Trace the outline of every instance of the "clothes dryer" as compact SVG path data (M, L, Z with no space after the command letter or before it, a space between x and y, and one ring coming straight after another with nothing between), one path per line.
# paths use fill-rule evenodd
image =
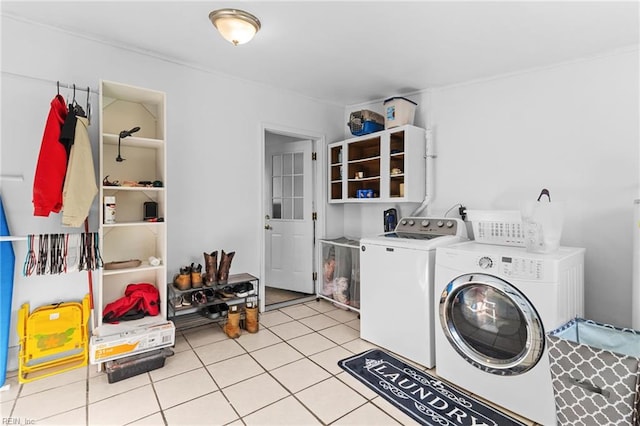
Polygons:
M442 218L407 217L400 220L394 231L372 237L360 239L360 280L361 284L360 329L361 338L429 368L435 365L433 295L435 248L467 240L466 225L460 219Z
M437 318L435 331L436 371L439 376L479 396L543 425L556 425L554 397L544 334L578 316L583 316L584 296L584 249L562 247L554 254L541 254L529 253L523 248L482 244L473 241L437 249L436 262L434 306Z

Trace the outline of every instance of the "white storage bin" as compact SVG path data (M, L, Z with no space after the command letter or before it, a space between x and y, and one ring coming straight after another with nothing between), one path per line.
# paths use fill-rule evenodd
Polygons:
M385 129L396 127L408 124L413 125L415 114L416 103L404 97L394 97L387 99L383 102L384 108Z

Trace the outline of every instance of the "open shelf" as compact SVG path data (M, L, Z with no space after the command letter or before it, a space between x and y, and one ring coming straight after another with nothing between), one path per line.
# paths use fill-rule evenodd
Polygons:
M406 125L329 144L329 181L329 203L411 202L421 202L425 195L425 130L410 125Z
M109 81L101 81L99 101L100 146L100 179L122 184L127 183L162 181L162 187L144 186L114 186L100 185L99 194L102 206L99 215L100 250L104 264L136 259L142 262L137 268L108 269L99 269L95 306L96 316L99 320L96 334L103 336L122 333L144 326L167 322L167 271L166 267L167 247L167 195L165 178L166 172L166 150L165 93ZM132 321L123 321L117 324L102 323L102 314L106 305L124 296L124 291L130 283L150 283L158 288L161 303L159 315ZM105 223L104 197L115 197L115 217L109 216L116 223ZM145 203L155 203L157 216L162 222L145 221ZM133 135L121 139L118 150L119 132L140 127ZM161 259L160 265L152 267L147 260L152 256ZM125 161L117 161L119 153Z

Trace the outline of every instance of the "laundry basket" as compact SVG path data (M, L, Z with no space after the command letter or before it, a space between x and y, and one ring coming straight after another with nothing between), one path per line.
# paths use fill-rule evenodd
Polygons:
M562 426L567 425L640 425L638 418L638 379L640 356L640 332L629 329L625 329L578 318L547 334L548 352L555 400L558 425Z
M317 297L332 301L343 308L359 312L360 304L360 274L359 241L343 237L338 238L320 240L322 247L322 277L316 286Z

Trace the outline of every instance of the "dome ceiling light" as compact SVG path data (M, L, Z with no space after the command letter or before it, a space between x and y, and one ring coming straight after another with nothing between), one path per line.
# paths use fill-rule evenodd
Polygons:
M249 42L260 29L261 27L260 21L253 15L244 11L236 9L220 9L210 12L209 17L212 23L224 38L235 45L243 44Z

